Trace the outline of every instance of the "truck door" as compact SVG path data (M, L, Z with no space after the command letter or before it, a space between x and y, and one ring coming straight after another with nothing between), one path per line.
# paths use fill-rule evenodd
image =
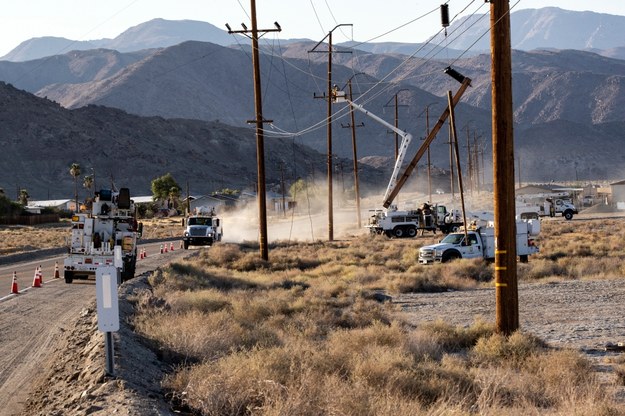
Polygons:
M469 233L468 235L470 244L464 245L462 246L461 250L464 258L474 258L483 256L483 248L480 240L475 233Z

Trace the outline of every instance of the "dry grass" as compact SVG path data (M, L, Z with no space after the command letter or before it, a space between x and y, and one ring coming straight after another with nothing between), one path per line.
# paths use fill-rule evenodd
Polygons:
M70 236L70 221L64 220L57 224L47 224L36 226L0 226L0 240L2 244L0 247L0 255L5 255L22 253L36 250L61 247L65 246ZM144 227L143 238L167 238L181 235L183 230L180 218L166 218L160 219L142 220Z
M624 413L625 409L613 403L590 370L590 364L576 351L552 351L531 335L516 333L507 338L495 333L492 325L478 321L468 328L454 327L439 321L412 327L397 319L396 311L390 303L384 303L384 293L459 289L487 284L492 280L492 265L479 261L463 261L431 267L415 266L415 255L423 240L391 240L369 236L347 241L290 245L278 242L271 247L269 262L259 261L256 244L221 244L199 252L192 260L171 265L152 276L153 293L137 300L140 311L135 318L136 329L158 344L168 357L177 357L178 367L164 383L175 402L203 415L310 415L329 414L346 415L449 414L454 415L580 414L607 415ZM530 279L577 278L568 274L581 264L567 263L568 257L550 259L544 252L521 270ZM561 248L574 247L575 230L560 230Z

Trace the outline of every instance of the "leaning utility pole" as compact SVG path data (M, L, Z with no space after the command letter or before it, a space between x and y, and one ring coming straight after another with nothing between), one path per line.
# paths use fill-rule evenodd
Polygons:
M239 33L243 34L252 40L252 57L254 80L254 88L255 108L256 118L248 123L256 123L257 155L258 187L259 227L259 240L260 254L263 260L268 261L268 255L267 222L266 203L265 163L264 150L264 145L263 124L265 121L262 114L262 101L259 58L258 35L255 0L250 0L251 8L251 18L252 30L248 30L246 26L242 24L244 30L232 31L227 23L228 34ZM260 30L263 32L280 32L282 27L275 21L275 29L270 29ZM251 32L252 36L246 35ZM266 120L268 123L272 120Z
M327 170L328 192L328 240L333 242L333 177L332 173L333 169L332 138L332 58L332 35L333 31L342 26L353 26L350 24L340 24L336 26L319 42L308 52L326 52L324 51L317 51L316 49L327 37L328 41L328 66L327 89L327 96L315 97L316 98L327 98L327 103ZM336 51L336 53L351 53L351 51Z
M508 335L517 330L519 326L517 268L516 255L514 153L511 60L511 45L509 0L490 0L492 103L492 130L493 152L495 251L496 327L498 332Z

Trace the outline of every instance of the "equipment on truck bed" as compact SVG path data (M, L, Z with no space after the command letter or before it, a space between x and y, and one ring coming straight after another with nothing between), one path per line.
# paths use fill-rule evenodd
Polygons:
M87 278L95 275L98 267L114 265L120 272L121 283L134 277L137 257L137 242L142 232L142 223L137 223L134 203L130 198L129 188L121 188L119 192L106 189L97 192L90 212L84 213L75 213L72 217L72 227L70 240L68 246L68 255L64 261L64 275L66 283L72 283L75 278Z

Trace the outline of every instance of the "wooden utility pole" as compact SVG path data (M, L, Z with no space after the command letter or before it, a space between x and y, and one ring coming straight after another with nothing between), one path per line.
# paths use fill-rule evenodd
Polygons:
M325 53L325 51L317 51L316 48L323 43L326 38L328 39L328 51L327 49L328 58L327 96L315 97L316 98L327 98L327 170L328 192L328 241L334 241L333 224L333 165L332 142L332 97L333 93L332 76L332 56L333 52L342 53L351 53L351 51L332 51L332 35L333 31L342 26L351 26L351 24L340 24L336 26L319 42L308 52L321 52Z
M398 123L399 119L398 118L398 110L400 106L398 103L398 94L402 91L408 90L406 89L401 89L394 94L393 98L386 103L383 107L390 107L389 103L393 100L394 102L394 125L397 130L399 128ZM396 131L392 132L389 131L388 133L394 133L395 143L395 160L397 160L399 152L399 135ZM403 107L407 107L407 105L400 105Z
M465 240L466 244L470 244L468 236L468 231L464 198L463 188L462 173L459 152L459 147L455 124L454 106L453 101L452 92L448 90L449 124L453 142L454 142L456 165L457 165L458 181L459 190L461 202L461 207L463 218L464 230L465 236Z
M468 179L470 190L471 198L473 198L473 171L472 154L472 150L470 140L470 132L468 124L467 124L466 128L467 134L467 154L468 158L467 161Z
M262 100L258 40L259 38L257 24L255 0L250 0L251 8L251 20L252 28L250 32L243 24L244 30L232 31L227 23L228 33L240 33L252 39L252 58L254 81L255 115L255 119L247 123L256 123L258 187L257 195L259 212L259 244L261 259L268 261L268 255L267 221L266 204L265 161L264 152L264 145L263 124L265 121L262 114ZM276 21L274 24L277 28L261 30L263 32L278 32L282 30ZM248 33L252 34L251 38Z
M450 177L450 189L451 193L452 201L453 202L455 198L454 171L454 161L453 163L454 155L452 135L452 128L451 123L449 123L448 140L447 144L449 144L449 155Z
M428 146L427 151L428 181L429 203L432 203L432 193L431 170L431 165L430 146ZM429 135L430 130L429 119L429 107L436 103L431 103L426 106L426 135Z
M357 148L356 137L356 127L363 126L365 124L361 124L357 126L355 124L355 117L353 108L350 104L350 121L353 155L353 167L354 177L355 197L356 201L357 221L359 230L362 226L361 218L360 199L359 187L358 168ZM352 89L351 78L348 82L349 92L349 99L351 103L353 100L353 94Z
M511 71L511 45L509 0L490 0L492 101L492 131L493 153L495 248L496 327L498 332L508 335L517 330L519 325L517 270L516 255L515 205L513 119Z

